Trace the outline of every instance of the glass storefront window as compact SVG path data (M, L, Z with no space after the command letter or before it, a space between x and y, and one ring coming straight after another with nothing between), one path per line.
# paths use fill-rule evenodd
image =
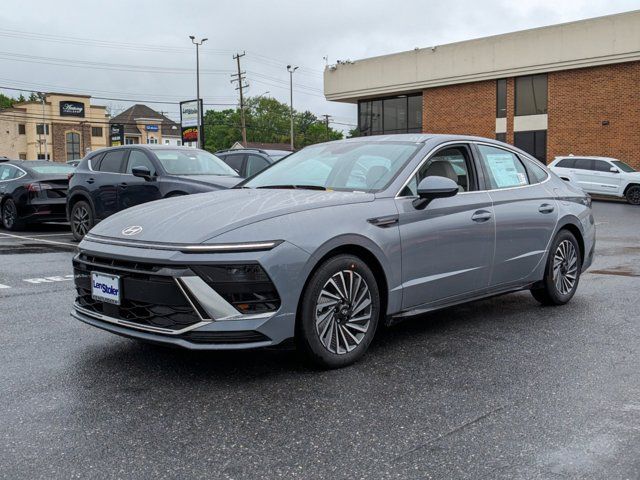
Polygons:
M359 102L358 126L361 135L369 135L403 133L419 133L422 129L422 94L407 96L400 96L381 99L362 101Z

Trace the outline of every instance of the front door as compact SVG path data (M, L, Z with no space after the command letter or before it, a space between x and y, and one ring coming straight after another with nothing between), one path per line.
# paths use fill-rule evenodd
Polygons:
M422 305L445 300L451 297L467 295L487 289L493 257L495 228L491 199L488 193L478 191L478 182L469 147L463 144L446 147L438 151L425 162L396 199L398 209L402 254L403 309L410 309ZM413 202L416 198L417 186L422 179L430 175L444 176L458 182L460 192L454 197L435 199L422 210L414 208Z
M141 150L133 149L130 152L125 173L118 185L118 211L123 210L132 206L159 199L162 197L156 179L149 181L143 178L134 176L131 171L135 167L147 167L154 178L156 174L156 169L153 163L146 153Z

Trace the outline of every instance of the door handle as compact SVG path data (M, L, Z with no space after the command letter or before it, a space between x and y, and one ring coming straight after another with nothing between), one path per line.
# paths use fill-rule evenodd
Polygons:
M89 178L87 181L87 183L92 184L95 182L94 178Z
M128 184L125 182L121 182L120 185L120 187L124 189L125 188L127 188Z
M483 222L487 221L492 218L492 216L491 212L484 210L478 210L480 211L476 211L472 216L471 219L476 222Z
M539 212L544 214L551 213L553 212L555 208L553 205L544 203L546 204L541 204L538 210Z

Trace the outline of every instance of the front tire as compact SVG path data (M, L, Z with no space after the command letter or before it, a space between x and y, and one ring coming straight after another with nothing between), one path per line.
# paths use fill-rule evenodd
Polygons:
M563 305L570 301L576 292L580 277L582 262L579 246L575 236L567 230L561 230L552 243L543 279L540 285L531 289L532 296L543 305Z
M81 241L84 236L94 225L94 216L90 205L85 201L77 201L72 207L70 214L70 223L73 236L76 241Z
M628 188L625 194L626 199L629 204L634 205L640 205L640 186L635 185Z
M352 364L363 356L372 341L378 324L380 313L380 293L373 273L361 259L352 255L338 255L327 260L315 271L304 290L297 327L296 338L299 347L313 363L323 368L339 368Z
M24 222L20 220L17 207L15 203L12 199L8 199L3 203L1 211L2 223L5 229L12 231L18 230L24 227Z

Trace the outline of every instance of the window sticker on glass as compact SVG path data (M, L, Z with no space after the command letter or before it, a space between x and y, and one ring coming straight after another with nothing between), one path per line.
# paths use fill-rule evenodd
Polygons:
M486 154L486 159L494 178L498 188L503 188L520 185L527 185L526 173L519 172L514 162L513 156L508 153L503 154Z

